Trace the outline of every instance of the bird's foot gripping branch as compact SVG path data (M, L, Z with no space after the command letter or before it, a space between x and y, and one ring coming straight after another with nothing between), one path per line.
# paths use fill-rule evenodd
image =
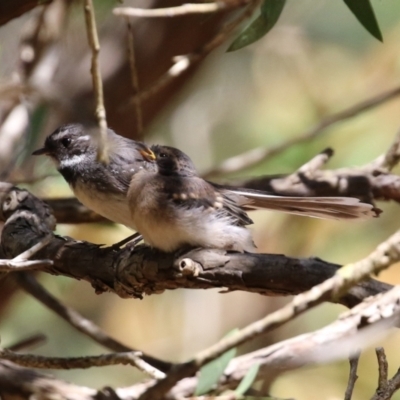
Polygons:
M43 262L32 265L26 265L24 269L39 270L51 274L68 276L75 279L81 279L90 282L97 292L111 291L124 298L129 297L141 298L145 294L156 294L168 289L189 288L193 289L224 288L228 290L239 290L274 296L294 295L309 289L334 275L340 266L314 258L301 259L271 254L234 253L223 250L197 249L184 254L174 255L155 251L146 246L139 246L133 249L128 247L117 251L113 248L75 240L54 235L55 220L48 205L28 192L6 183L0 183L0 217L5 223L2 234L1 242L2 258L7 259L9 265L2 266L2 271L13 272L19 270L9 261L31 249L30 261L39 260ZM371 279L357 285L337 301L348 306L354 306L367 297L387 290L389 286ZM32 250L37 243L41 243L41 248Z

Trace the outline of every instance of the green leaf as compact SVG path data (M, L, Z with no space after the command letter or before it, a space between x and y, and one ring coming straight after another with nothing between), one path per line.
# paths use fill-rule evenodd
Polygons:
M370 0L344 0L345 3L358 20L370 34L383 43L383 38L373 9Z
M234 358L236 354L236 348L232 348L234 349L229 350L223 354L219 357L205 365L200 369L200 374L195 393L195 396L199 396L208 393L221 377L232 358ZM225 337L230 336L238 331L238 329L235 329L227 334Z
M243 31L240 34L233 42L227 50L229 52L237 50L253 43L268 33L276 23L283 10L286 0L264 0L261 6L261 14Z
M240 396L244 395L251 386L257 376L259 369L260 365L258 364L253 364L241 381L235 391L236 396Z

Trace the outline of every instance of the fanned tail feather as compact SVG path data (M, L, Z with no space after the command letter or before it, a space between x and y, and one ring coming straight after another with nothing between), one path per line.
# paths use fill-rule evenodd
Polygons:
M242 206L247 210L265 209L272 210L276 210L288 213L319 218L332 219L365 219L379 216L379 211L371 205L363 202L356 198L346 197L295 197L268 195L261 192L242 190L234 190L234 193L238 195L242 198Z

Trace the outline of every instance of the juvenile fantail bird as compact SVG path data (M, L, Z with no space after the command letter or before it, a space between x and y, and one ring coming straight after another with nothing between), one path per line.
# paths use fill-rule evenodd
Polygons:
M372 206L360 202L355 198L325 197L286 197L269 195L260 191L240 189L214 184L199 177L191 159L183 152L175 148L164 146L152 146L151 149L141 149L142 156L149 161L157 164L157 169L141 169L132 179L128 194L128 201L133 222L148 244L165 252L171 252L185 246L216 248L240 251L251 251L255 250L250 231L245 227L253 222L247 215L246 210L263 208L280 210L296 214L339 219L366 217L373 215Z

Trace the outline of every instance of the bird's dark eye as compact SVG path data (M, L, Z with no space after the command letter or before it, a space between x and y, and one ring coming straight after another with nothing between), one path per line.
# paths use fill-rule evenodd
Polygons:
M160 154L159 152L159 158L166 158L169 156L165 153L161 152Z
M71 138L63 138L61 141L62 145L66 148L68 148L71 142Z

